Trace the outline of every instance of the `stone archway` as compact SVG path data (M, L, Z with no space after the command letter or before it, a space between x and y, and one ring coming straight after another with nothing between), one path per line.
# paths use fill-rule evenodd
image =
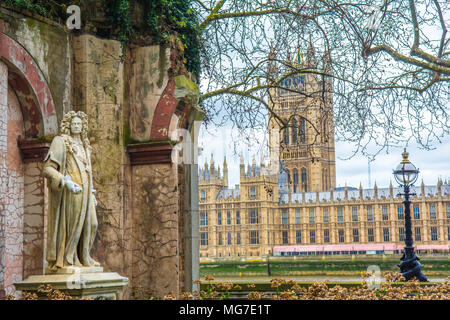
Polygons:
M0 295L16 293L13 284L29 275L42 272L43 264L44 232L45 184L42 174L42 161L48 151L48 144L43 142L43 138L56 134L58 127L54 103L45 79L36 62L18 42L3 33L2 24L0 20L0 204L1 210L0 223Z

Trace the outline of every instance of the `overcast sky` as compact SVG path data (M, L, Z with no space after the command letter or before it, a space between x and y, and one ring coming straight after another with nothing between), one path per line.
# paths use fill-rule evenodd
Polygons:
M209 164L213 152L216 166L220 166L222 173L224 156L226 156L229 174L229 186L239 185L239 153L243 151L246 167L255 156L258 166L260 162L260 150L258 145L248 145L238 133L230 128L210 129L206 130L202 124L199 135L199 147L204 148L199 157L199 166L203 167L206 158ZM415 144L410 144L407 149L410 161L420 170L418 181L416 185L421 183L422 179L426 185L435 185L439 177L445 180L450 178L450 137L446 136L441 143L434 143L435 149L430 151L419 149ZM349 160L342 160L351 156L354 146L348 143L336 142L336 172L337 186L344 186L346 182L348 186L359 187L360 182L364 188L369 188L368 159L362 156L356 156ZM377 156L375 161L371 162L371 188L376 181L378 187L388 187L391 180L395 187L392 171L402 159L403 148L394 148L389 150L389 155L384 151ZM261 130L252 133L260 142L269 137ZM266 165L268 162L268 156L266 152Z

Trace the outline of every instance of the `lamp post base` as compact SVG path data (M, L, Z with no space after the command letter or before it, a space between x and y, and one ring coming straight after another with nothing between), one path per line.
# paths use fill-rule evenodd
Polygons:
M415 255L414 251L414 247L404 247L404 252L401 258L401 262L398 266L400 267L400 271L402 275L405 279L407 281L411 279L416 278L422 282L428 282L427 277L420 271L423 266L419 261L420 259Z

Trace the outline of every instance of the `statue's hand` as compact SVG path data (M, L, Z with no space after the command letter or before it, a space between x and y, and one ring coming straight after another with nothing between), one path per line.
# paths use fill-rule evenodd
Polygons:
M81 192L82 188L77 184L71 180L70 176L66 175L63 179L62 181L63 186L65 185L71 192L76 193L77 193Z

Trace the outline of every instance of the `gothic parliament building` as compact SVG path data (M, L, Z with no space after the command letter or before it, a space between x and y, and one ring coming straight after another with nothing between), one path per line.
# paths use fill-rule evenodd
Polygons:
M335 151L331 84L331 79L322 80L320 76L310 73L281 80L280 86L288 89L271 89L270 107L290 125L283 127L272 118L268 119L270 160L267 166L262 158L258 166L255 159L246 166L242 155L240 161L240 184L233 187L228 184L228 169L226 159L222 160L222 174L213 157L199 171L199 248L201 261L213 259L263 257L273 255L380 254L399 253L403 248L405 235L403 198L399 196L400 188L391 186L380 188L375 184L373 189L345 187L336 188ZM412 188L411 218L414 244L418 252L448 252L450 247L450 185L439 180L435 186L420 185ZM309 44L305 63L299 51L293 62L317 69L314 47ZM277 74L273 67L269 66L269 72Z

